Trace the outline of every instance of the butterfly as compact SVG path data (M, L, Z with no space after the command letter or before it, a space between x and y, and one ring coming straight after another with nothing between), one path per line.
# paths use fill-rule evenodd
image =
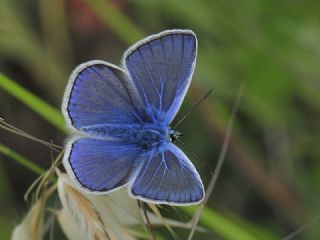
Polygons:
M122 68L107 62L96 60L81 64L72 73L66 88L62 104L62 112L72 133L71 137L67 140L63 160L64 167L70 177L81 190L95 194L106 194L126 185L131 196L138 199L159 204L180 205L187 205L196 204L202 201L204 197L204 189L200 176L187 156L172 142L181 135L169 126L179 109L189 87L195 67L197 52L197 38L192 30L167 30L157 34L151 35L137 42L126 51L122 59Z

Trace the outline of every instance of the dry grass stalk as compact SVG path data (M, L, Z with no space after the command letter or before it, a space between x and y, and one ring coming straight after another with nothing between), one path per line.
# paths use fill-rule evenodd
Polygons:
M172 235L174 239L177 239L178 238L177 235L171 227L168 222L161 214L159 210L155 204L148 203L147 205L148 205L155 215L160 221L168 230Z
M103 217L107 217L111 215L120 223L124 225L144 224L144 223L139 206L137 201L129 196L126 187L117 190L108 194L103 196L91 195L86 195L92 202L95 206L103 212Z
M11 239L14 240L41 240L43 235L44 210L46 199L44 195L35 202L30 210L20 224L15 227L13 231Z
M105 229L105 225L101 218L100 214L95 208L91 202L81 193L75 188L66 174L61 174L60 172L58 180L58 191L61 202L63 207L63 211L67 211L75 223L73 226L78 228L74 229L70 229L66 235L71 232L76 231L80 231L80 239L91 240L110 240L112 239L108 234ZM66 222L64 220L61 226L63 226ZM68 217L65 216L66 220Z
M44 216L45 208L47 200L56 190L56 185L53 185L49 188L47 188L47 183L44 181L37 187L43 189L41 195L39 189L39 193L32 197L36 199L31 208L21 223L14 228L11 239L14 240L41 240L45 232L44 223Z
M86 195L90 200L96 208L101 215L101 217L106 227L106 231L115 239L125 239L132 240L136 239L130 228L130 225L138 225L140 226L144 224L139 207L136 200L132 199L125 188L123 188L103 196L90 195Z
M58 220L67 237L72 240L77 239L101 239L120 240L124 239L129 240L135 240L139 237L143 236L142 232L133 230L130 226L144 226L145 222L143 218L142 213L137 201L129 196L125 187L105 195L99 195L85 194L81 192L75 187L66 174L57 173L59 177L58 184L58 191L63 207L58 213ZM152 204L151 209L156 213L148 212L151 217L151 225L166 226L174 237L175 233L170 226L190 228L190 224L186 224L181 222L163 218L156 205ZM79 229L84 229L85 233L80 233Z
M60 225L67 238L70 240L77 240L81 239L81 231L79 231L79 227L70 214L70 212L64 208L57 212L57 218Z

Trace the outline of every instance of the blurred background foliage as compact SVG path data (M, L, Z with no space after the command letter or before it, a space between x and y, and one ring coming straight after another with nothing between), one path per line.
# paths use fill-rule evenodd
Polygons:
M0 75L0 109L0 117L39 138L61 144L66 135L63 130L61 116L57 116L54 108L48 110L46 105L33 105L34 101L24 91L31 92L59 110L62 96L69 75L75 66L85 61L99 59L119 64L124 50L136 41L150 34L173 28L191 28L197 35L199 42L198 60L192 84L189 93L177 119L210 89L214 89L214 94L200 106L198 111L186 120L180 130L185 134L184 141L210 168L214 169L237 92L242 83L246 84L225 163L201 223L210 230L206 233L196 233L194 239L238 239L222 234L229 231L231 235L243 230L260 237L252 239L281 239L320 214L320 127L320 2L315 0L299 1L216 0L182 1L155 1L139 0L133 1L107 0L0 0ZM37 175L14 161L8 152L15 151L43 168L48 168L52 160L51 152L43 146L0 129L0 222L0 239L8 239L14 225L21 219L27 207L23 199L24 194ZM294 239L320 239L319 222L316 222ZM211 178L209 171L202 164L191 157L206 186ZM187 231L178 231L180 238L185 239ZM190 219L182 215L183 220ZM21 89L13 83L21 85Z

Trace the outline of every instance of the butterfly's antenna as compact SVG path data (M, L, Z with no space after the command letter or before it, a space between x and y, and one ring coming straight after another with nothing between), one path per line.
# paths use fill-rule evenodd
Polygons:
M210 89L194 106L188 110L182 118L174 125L172 129L174 129L184 121L198 106L212 93L213 89Z
M199 156L194 153L183 141L180 140L182 139L177 138L176 140L184 146L189 153L193 156L200 162L204 165L206 166L206 167L209 171L211 175L213 175L213 171L210 168L205 162L201 160Z

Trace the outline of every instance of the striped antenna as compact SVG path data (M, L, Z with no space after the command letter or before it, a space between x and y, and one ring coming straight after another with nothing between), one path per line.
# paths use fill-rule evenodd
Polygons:
M213 89L210 89L194 106L188 110L180 120L171 128L174 129L178 126L193 112L207 97L212 93Z
M199 156L194 153L183 141L180 140L182 139L177 138L176 140L183 145L188 152L200 162L208 169L211 175L213 175L213 172L210 168L206 163L207 162L202 161Z

